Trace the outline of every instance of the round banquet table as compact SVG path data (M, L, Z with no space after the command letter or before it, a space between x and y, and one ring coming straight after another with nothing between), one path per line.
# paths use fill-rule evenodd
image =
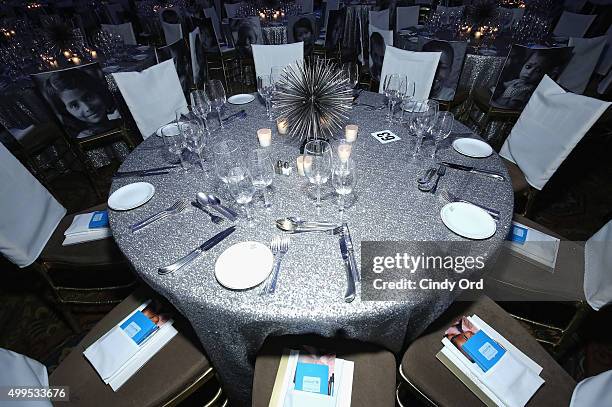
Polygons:
M172 263L229 225L227 221L220 225L213 225L206 214L195 208L158 222L135 233L129 232L130 225L169 206L180 197L193 199L199 190L227 196L214 174L214 169L209 159L206 172L195 166L185 173L177 170L164 175L135 178L117 178L113 183L111 192L131 182L145 181L154 185L156 192L149 202L134 210L122 212L110 211L110 222L114 238L141 278L155 290L166 297L191 322L233 405L249 406L254 362L258 350L267 336L273 335L315 333L325 336L339 335L377 344L399 354L404 344L417 336L452 303L455 295L439 295L431 291L412 292L403 302L361 300L359 282L355 301L347 304L343 299L346 283L345 272L336 237L320 234L292 235L290 248L284 259L275 295L259 296L260 287L242 291L232 291L221 286L215 279L214 267L217 256L234 243L252 240L267 244L278 231L274 225L275 218L295 216L305 219L338 219L337 208L331 194L324 200L320 216L316 215L313 201L304 191L307 186L306 179L294 173L290 176L277 175L274 179L271 210L267 212L257 198L254 213L257 223L253 228L240 223L235 232L188 267L172 274L161 276L157 273L159 267ZM346 212L345 219L349 225L355 248L356 258L360 258L360 241L467 241L446 228L440 219L440 209L446 203L436 194L419 192L415 181L432 160L408 160L415 138L398 125L391 127L401 140L391 144L381 144L369 134L387 127L384 111L370 111L361 106L354 106L351 121L359 125L359 136L353 153L358 169L358 181L355 192L356 201ZM501 215L495 235L486 241L490 254L497 250L508 232L513 210L513 194L507 171L496 154L479 160L461 156L446 144L439 154L439 158L499 171L506 175L506 181L499 181L449 169L440 182L439 189L447 189L500 211ZM237 140L245 153L257 147L256 130L272 125L266 119L263 104L257 99L247 105L226 107L226 115L244 108L248 114L246 119L233 122L221 131L211 115L209 122L215 129L212 134ZM123 163L120 172L167 165L163 141L154 134L138 146ZM299 148L274 132L271 153L273 161L282 160L295 164ZM359 101L382 103L381 95L363 91ZM457 122L453 130L457 136L470 131Z

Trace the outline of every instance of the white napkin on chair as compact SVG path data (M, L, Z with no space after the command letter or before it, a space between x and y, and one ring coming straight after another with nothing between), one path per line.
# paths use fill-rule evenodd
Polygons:
M598 310L607 304L612 303L612 221L610 221L600 229L600 230L587 240L585 247L585 265L584 288L586 300L593 309Z
M565 88L573 93L582 94L586 88L598 62L607 40L606 35L594 38L570 38L568 46L574 47L572 51L573 55L570 61L561 74L558 79L558 83Z
M142 137L146 139L160 127L174 120L176 110L187 108L187 103L172 59L170 59L140 72L134 72L112 73L113 77L141 133Z
M525 176L528 183L540 191L569 154L587 132L609 106L611 102L605 102L592 98L567 92L557 84L549 77L545 75L533 94L512 130L510 135L504 143L500 152L501 156L517 164Z
M415 89L414 98L417 100L426 100L429 96L433 82L440 57L441 52L416 52L399 49L391 46L387 46L385 52L381 75L381 80L379 89L379 93L383 93L384 79L388 74L393 74L406 75L408 80L415 83Z
M0 388L15 387L45 387L49 386L48 375L46 367L38 362L21 354L0 348L0 384ZM52 407L50 400L38 401L19 400L21 401L7 401L5 405L10 406L14 405L21 407Z

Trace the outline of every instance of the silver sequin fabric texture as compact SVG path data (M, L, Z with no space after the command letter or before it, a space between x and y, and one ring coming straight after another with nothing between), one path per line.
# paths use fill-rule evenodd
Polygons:
M111 192L129 183L143 181L153 184L156 192L150 201L139 208L123 212L110 211L111 228L118 245L144 281L174 304L193 326L233 405L249 406L256 353L267 336L314 333L326 336L342 336L378 344L399 355L404 344L417 336L451 304L453 297L438 295L434 292L413 292L404 302L362 301L359 296L350 304L343 301L346 283L345 272L336 237L318 234L292 235L290 249L284 259L275 295L264 297L259 295L259 288L241 291L232 291L221 286L215 279L214 267L217 257L230 246L241 241L256 241L267 244L278 231L273 224L275 219L287 216L315 219L335 220L339 217L332 189L325 189L321 216L316 215L313 195L306 179L297 175L295 169L299 148L277 133L274 123L266 121L265 110L259 98L247 105L226 107L225 116L242 108L249 114L245 120L235 121L221 131L212 115L210 119L213 135L237 140L245 153L258 146L256 129L273 127L273 144L269 148L273 160L288 161L294 168L293 176L275 176L271 197L272 210L265 210L260 199L256 199L254 213L257 222L254 228L240 222L235 233L187 267L174 274L159 276L156 269L178 259L229 225L213 225L204 212L194 209L155 223L136 233L129 232L130 225L169 206L179 198L194 198L198 191L214 192L235 207L215 176L212 160L206 162L205 171L193 166L186 174L175 171L165 175L114 180ZM351 121L359 126L359 136L353 151L358 170L358 181L352 203L345 215L360 259L360 241L409 241L413 240L456 241L465 240L447 229L440 219L440 210L445 203L438 194L422 193L417 188L416 179L434 161L426 158L410 159L415 137L399 124L388 125L384 111L371 111L356 105L351 112ZM488 240L491 254L498 248L508 232L513 210L513 192L505 167L495 153L488 158L474 159L460 155L449 146L452 135L443 144L438 158L506 173L507 181L498 181L449 168L438 187L499 210L501 217L496 234ZM120 168L121 172L168 165L161 138L152 135L132 152ZM391 128L402 140L384 145L379 143L370 133ZM359 100L369 103L382 103L382 95L363 92ZM470 131L457 122L453 133L460 134Z

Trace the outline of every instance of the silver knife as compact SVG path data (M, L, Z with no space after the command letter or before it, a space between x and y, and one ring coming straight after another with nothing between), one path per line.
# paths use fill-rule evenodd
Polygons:
M346 222L342 224L343 230L343 238L347 247L349 254L349 259L354 278L358 283L361 279L354 253L354 248L349 228Z
M499 173L499 172L476 168L459 164L446 162L442 161L440 164L453 169L461 170L485 176L503 181L505 177Z
M202 253L211 249L236 230L236 226L232 226L217 234L189 253L172 264L159 268L157 273L163 275L175 272L186 266L199 257Z
M353 301L355 297L356 293L355 282L351 268L350 261L350 257L349 253L344 236L341 235L339 238L339 242L342 258L344 262L347 281L347 287L345 292L344 297L345 302L349 303Z
M234 118L239 116L245 113L245 110L241 110L221 120L224 122L228 122L234 119Z

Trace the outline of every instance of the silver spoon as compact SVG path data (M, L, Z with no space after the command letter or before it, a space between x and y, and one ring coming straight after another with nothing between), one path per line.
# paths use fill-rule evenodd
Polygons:
M197 195L198 202L202 203L204 205L210 206L222 215L231 221L235 221L237 217L237 213L229 208L222 205L220 199L214 195L210 194L206 194L200 191Z
M197 195L196 196L196 201L191 203L193 204L204 212L209 215L210 218L213 223L218 224L224 221L224 218L223 218L212 213L206 209L206 204L202 203Z
M302 224L290 218L277 219L275 223L278 229L291 233L312 232L323 232L332 230L339 225L328 223L330 224L320 223L321 224L313 223Z

